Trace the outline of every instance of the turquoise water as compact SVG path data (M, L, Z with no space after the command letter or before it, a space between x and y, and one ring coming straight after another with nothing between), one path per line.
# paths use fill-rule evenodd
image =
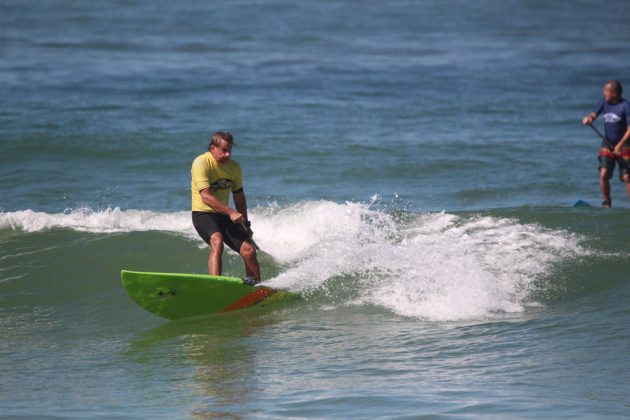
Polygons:
M594 105L606 78L627 79L630 29L625 3L492 1L278 2L4 2L0 3L0 277L0 417L74 417L181 418L219 416L269 418L434 417L627 417L630 413L628 248L630 203L615 177L612 210L600 209L596 169L597 137L578 122ZM228 129L236 136L235 158L242 164L255 237L262 249L261 266L267 284L300 293L301 301L250 313L170 322L143 311L128 298L120 284L120 269L203 273L208 252L190 224L190 162L204 150L212 131ZM243 268L236 254L224 254L224 273L241 277ZM572 208L578 198L595 206Z

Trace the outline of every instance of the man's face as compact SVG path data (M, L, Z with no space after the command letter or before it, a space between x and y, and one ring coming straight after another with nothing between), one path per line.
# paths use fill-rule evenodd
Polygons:
M225 163L229 160L231 156L232 144L224 140L221 140L218 146L212 146L210 151L215 159L220 163Z
M619 95L610 84L606 84L604 87L604 98L607 102L612 103L616 103L619 99Z

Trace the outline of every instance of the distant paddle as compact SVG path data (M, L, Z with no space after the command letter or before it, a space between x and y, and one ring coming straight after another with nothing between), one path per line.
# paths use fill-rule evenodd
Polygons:
M611 150L614 150L614 148L608 141L604 135L591 123L588 124L603 141Z

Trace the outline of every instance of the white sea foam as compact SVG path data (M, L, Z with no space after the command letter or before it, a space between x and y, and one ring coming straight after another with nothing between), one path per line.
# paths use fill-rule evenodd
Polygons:
M53 229L69 229L83 232L106 233L142 231L148 231L152 230L179 233L189 236L196 235L191 223L190 212L163 213L141 210L123 210L116 208L99 211L83 208L60 213L47 213L28 210L0 213L0 229L13 229L28 232L35 232Z
M368 206L354 203L338 204L323 201L298 204L270 212L255 224L261 235L259 243L270 253L291 267L269 282L273 286L299 291L308 291L345 276L357 278L355 287L361 290L358 297L347 303L377 305L402 315L434 320L459 320L483 318L492 314L523 311L529 299L535 281L550 272L555 264L586 252L579 244L580 238L565 231L548 229L534 224L523 224L513 219L478 216L462 217L446 213L419 215L404 223L396 223L390 215L373 210Z
M571 259L586 252L580 245L580 238L565 231L548 229L535 224L523 224L513 219L484 216L460 216L442 212L407 217L404 223L395 221L390 214L371 209L369 205L354 203L340 204L328 201L299 202L285 207L274 206L252 209L251 216L258 244L285 267L282 273L267 282L272 286L306 293L323 290L343 278L351 278L356 293L341 304L352 305L376 305L401 315L433 320L462 320L483 318L498 313L523 311L530 298L534 283L549 273L557 263ZM58 228L101 233L157 230L171 232L199 240L191 224L189 212L165 213L116 209L100 211L82 209L56 214L36 212L30 210L0 213L0 229L17 229L29 232ZM330 300L321 304L331 306Z

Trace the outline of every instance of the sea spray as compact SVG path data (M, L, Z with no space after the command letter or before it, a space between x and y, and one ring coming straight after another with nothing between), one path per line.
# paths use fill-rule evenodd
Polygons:
M355 295L345 303L378 305L401 315L437 320L455 320L485 317L492 314L523 311L526 305L536 305L530 298L537 281L552 273L556 264L586 254L587 250L580 245L581 237L562 230L551 230L535 224L524 224L515 219L474 215L463 217L443 212L422 215L412 214L398 221L391 214L373 210L367 205L355 203L336 204L326 201L300 203L268 212L258 223L262 246L289 267L268 283L273 286L286 288L308 294L313 291L337 288L339 282L352 281Z

